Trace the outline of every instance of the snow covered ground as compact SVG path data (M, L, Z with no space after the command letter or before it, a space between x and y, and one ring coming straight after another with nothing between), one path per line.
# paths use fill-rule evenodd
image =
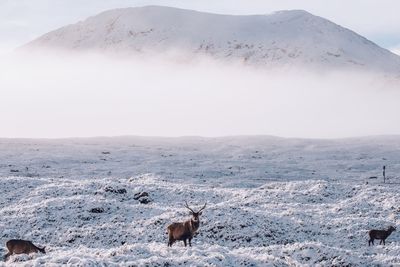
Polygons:
M4 244L10 238L28 239L41 246L46 246L47 254L13 256L7 263L0 262L0 266L56 266L60 265L81 266L172 266L180 265L199 266L390 266L400 265L400 237L396 231L388 238L386 246L368 247L367 229L397 226L400 197L400 160L400 137L376 137L353 139L328 140L287 139L261 136L246 137L202 138L198 137L170 138L125 137L52 140L26 139L0 139L0 243ZM174 221L188 219L188 212L183 206L185 199L195 208L208 203L202 216L199 233L192 242L194 246L186 249L180 241L171 248L167 247L166 225ZM133 198L138 192L149 192L147 205ZM381 180L382 165L386 165L390 183L384 185ZM0 254L7 253L2 245Z

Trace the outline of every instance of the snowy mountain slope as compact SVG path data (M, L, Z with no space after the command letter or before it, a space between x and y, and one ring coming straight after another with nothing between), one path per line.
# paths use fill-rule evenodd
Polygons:
M167 7L153 6L110 10L72 25L67 26L46 34L26 45L25 48L50 47L71 50L91 50L127 52L128 51L166 53L203 54L226 61L236 60L259 66L288 66L297 65L313 67L354 67L358 69L375 70L394 73L400 73L400 57L380 47L363 37L349 30L322 18L301 10L280 11L269 15L253 15L241 16L212 14Z

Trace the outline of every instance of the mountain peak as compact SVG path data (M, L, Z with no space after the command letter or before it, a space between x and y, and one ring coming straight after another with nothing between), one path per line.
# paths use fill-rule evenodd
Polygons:
M281 10L273 12L272 14L277 15L285 16L289 17L306 16L316 16L304 10L299 9L295 9L293 10Z
M311 14L303 10L284 10L265 15L222 15L162 6L143 6L145 7L126 8L107 11L76 24L67 26L47 34L30 43L25 47L50 47L71 50L85 50L116 51L139 53L144 53L148 51L164 53L169 50L180 51L186 54L200 55L204 54L220 60L237 60L251 64L269 66L306 66L335 68L350 67L361 69L389 71L400 73L400 58L363 37L326 19Z

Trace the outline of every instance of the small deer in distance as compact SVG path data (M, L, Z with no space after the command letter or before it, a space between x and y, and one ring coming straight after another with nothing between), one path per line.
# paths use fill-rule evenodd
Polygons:
M191 241L196 232L199 228L200 224L199 216L202 215L202 210L206 209L207 202L201 209L196 212L190 208L185 200L185 206L190 212L192 216L189 220L182 222L173 223L167 227L168 235L169 239L168 246L172 246L175 241L182 240L186 248L187 244L187 240L189 240L189 246L191 246Z
M370 247L371 243L374 245L374 239L382 240L379 243L385 245L385 241L390 234L397 229L391 225L387 230L370 230L369 233L370 239L368 243Z
M25 254L36 253L40 252L45 254L45 247L41 248L40 248L36 246L30 241L15 239L6 242L6 246L8 250L8 252L4 257L4 261L7 261L10 256L14 254Z

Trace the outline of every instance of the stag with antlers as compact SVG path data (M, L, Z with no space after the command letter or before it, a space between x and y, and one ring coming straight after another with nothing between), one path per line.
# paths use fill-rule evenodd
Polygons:
M183 222L179 222L173 223L167 227L168 235L169 239L168 246L172 246L175 241L182 240L186 248L187 244L187 240L189 240L189 246L191 246L191 241L196 232L199 228L200 223L199 216L202 215L202 210L206 209L207 202L201 209L196 212L190 208L187 202L185 200L185 207L189 210L192 217L188 220Z

